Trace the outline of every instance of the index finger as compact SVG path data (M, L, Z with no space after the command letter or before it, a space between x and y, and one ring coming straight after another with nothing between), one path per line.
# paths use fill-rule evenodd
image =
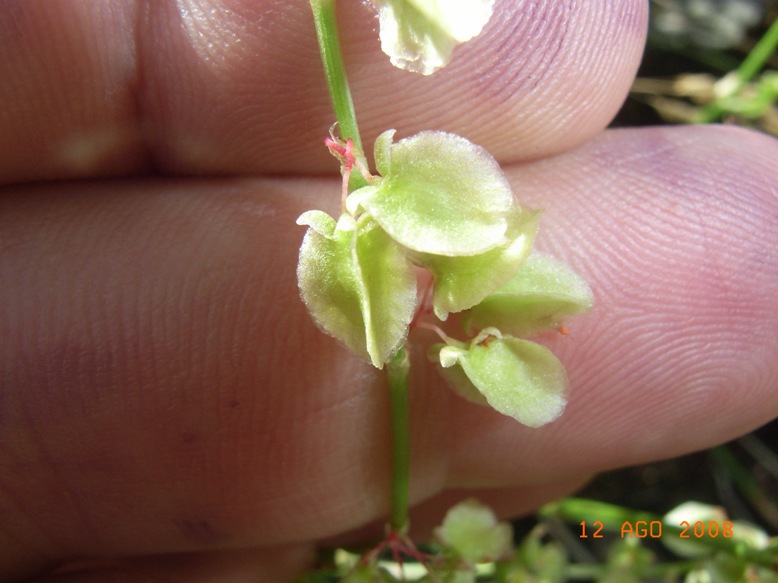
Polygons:
M184 174L313 174L335 170L320 141L333 120L307 1L281 2L266 0L215 0L83 2L77 1L13 0L5 3L0 18L0 50L6 56L0 67L0 183L62 178L123 175L157 171ZM458 49L451 66L434 76L422 77L394 69L379 48L374 15L358 2L342 2L339 9L343 47L366 148L381 131L396 127L399 137L430 128L457 132L486 147L502 162L541 157L564 150L588 139L608 124L624 98L642 54L647 7L642 0L573 3L548 0L541 2L498 2L493 18L480 37Z

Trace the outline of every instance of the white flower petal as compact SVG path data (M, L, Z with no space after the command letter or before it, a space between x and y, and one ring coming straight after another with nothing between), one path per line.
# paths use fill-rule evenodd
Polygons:
M373 0L379 14L381 47L390 58L394 66L426 75L432 74L450 61L452 51L460 43L468 41L478 35L489 20L493 11L494 0Z

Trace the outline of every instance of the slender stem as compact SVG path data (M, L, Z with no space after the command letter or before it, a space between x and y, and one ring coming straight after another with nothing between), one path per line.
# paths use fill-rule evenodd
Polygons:
M677 580L677 575L685 573L699 567L699 561L685 560L668 563L663 563L637 566L634 566L630 575L637 576L653 580L664 578L668 580ZM577 580L581 579L586 580L599 581L608 575L610 569L607 564L597 563L599 564L571 564L567 565L564 571L567 578ZM667 579L668 575L676 575L671 579Z
M357 124L355 111L347 78L340 45L335 12L335 0L310 0L317 34L318 43L331 100L338 124L340 136L344 139L352 139L354 146L354 156L366 169L367 165ZM349 189L352 191L367 184L365 178L358 172L352 172L349 181Z
M335 11L335 0L310 0L315 23L319 47L331 100L338 124L341 139L352 139L354 149L353 154L358 166L368 167L364 154L340 46ZM408 529L408 514L410 455L408 392L408 376L410 363L404 348L387 365L392 421L392 455L391 512L390 525L393 531L402 534ZM366 185L367 181L361 172L350 172L348 192Z
M778 17L776 19L746 57L736 71L741 84L739 88L749 81L761 70L778 46Z
M404 533L408 526L409 487L410 469L410 429L408 387L408 381L410 362L406 351L403 347L398 353L387 365L390 396L392 436L392 458L391 507L390 526L393 531Z
M716 86L721 86L722 82L726 88L724 97L729 97L740 92L743 88L764 66L778 46L778 17L772 24L742 62L738 68L721 79ZM718 99L701 110L695 119L696 123L705 123L713 121L721 117L725 110Z

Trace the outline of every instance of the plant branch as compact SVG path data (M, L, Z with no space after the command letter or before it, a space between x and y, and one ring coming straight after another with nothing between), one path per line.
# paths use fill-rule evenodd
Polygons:
M338 124L340 137L346 141L351 139L353 146L353 155L357 168L367 169L368 165L365 158L340 46L335 11L336 0L310 0L323 66L331 100ZM404 348L387 365L392 421L392 455L391 512L390 525L393 531L403 534L407 529L408 517L409 467L409 422L408 399L408 375L410 363ZM343 164L343 171L350 172L348 180L348 193L368 184L363 172L352 172L349 165Z
M388 378L390 395L392 438L392 456L391 507L390 526L393 531L404 533L408 526L409 487L410 471L410 429L408 387L408 379L410 367L410 362L406 351L403 347L387 365Z
M335 6L336 0L310 0L315 24L318 42L326 79L332 104L338 124L340 136L345 140L350 138L353 142L354 148L354 155L357 161L367 168L367 164L357 124L355 111L347 78L340 45L335 12ZM351 173L349 180L349 190L353 191L367 184L365 178L359 173Z

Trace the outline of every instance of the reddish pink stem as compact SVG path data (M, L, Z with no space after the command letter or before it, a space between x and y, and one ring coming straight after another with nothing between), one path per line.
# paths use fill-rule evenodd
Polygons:
M350 175L355 165L367 182L372 182L373 177L364 165L355 157L353 139L347 138L344 144L331 137L326 137L324 141L325 146L329 149L332 154L341 161L343 181L342 182L342 208L345 208L345 201L348 194L348 188Z

